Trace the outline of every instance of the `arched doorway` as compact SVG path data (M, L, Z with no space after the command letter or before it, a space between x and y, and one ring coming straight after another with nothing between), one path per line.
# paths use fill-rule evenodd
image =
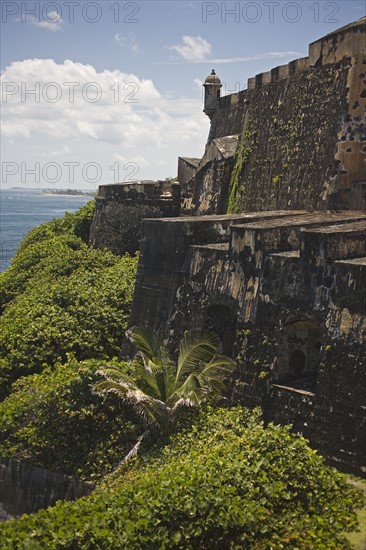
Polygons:
M290 371L294 373L296 376L300 376L305 372L306 366L306 357L305 353L301 350L297 349L295 349L291 354L289 358L289 367Z
M318 325L312 321L308 320L297 320L286 325L282 350L280 357L280 369L279 382L295 388L313 392L315 388L318 372L321 348L321 333Z

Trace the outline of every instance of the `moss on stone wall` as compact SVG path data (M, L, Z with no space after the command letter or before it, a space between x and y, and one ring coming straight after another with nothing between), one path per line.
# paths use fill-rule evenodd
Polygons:
M335 155L339 132L347 112L347 81L351 60L345 59L341 62L317 67L312 67L291 77L246 91L246 102L237 106L238 114L235 124L242 120L242 136L231 178L226 212L231 213L255 210L290 209L323 209L329 206L329 193L340 174L340 167ZM225 130L229 134L234 133L223 120L232 114L233 105L229 105L218 112L215 121L216 132ZM218 135L210 135L212 140Z
M235 159L235 165L231 174L227 209L227 213L238 213L238 199L240 196L240 202L242 201L246 191L246 187L244 182L242 182L239 188L239 180L246 165L249 160L255 144L257 132L250 128L250 121L248 118L245 122L244 129L241 136L240 143Z

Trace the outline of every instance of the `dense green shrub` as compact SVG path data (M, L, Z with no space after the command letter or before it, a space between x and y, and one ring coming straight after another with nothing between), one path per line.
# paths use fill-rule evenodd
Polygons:
M35 465L68 473L78 473L85 477L102 472L120 461L133 444L140 433L138 420L118 399L111 397L104 399L91 393L90 383L96 380L95 370L103 364L88 359L112 357L119 353L130 310L137 263L137 259L129 256L119 257L108 251L97 250L87 247L90 226L95 204L93 200L77 212L49 222L31 230L21 244L8 270L0 275L0 297L2 305L0 320L0 398L10 395L0 406L0 454L28 461ZM45 373L38 376L30 376L41 371Z
M45 365L51 366L57 361L65 361L67 352L73 352L78 359L112 356L118 354L127 323L132 297L136 266L136 259L128 256L120 258L109 253L87 248L70 253L70 260L61 259L60 273L53 273L54 267L58 265L58 250L51 247L50 254L47 258L48 269L44 269L43 276L34 277L25 290L9 303L0 319L1 336L0 343L0 355L8 366L6 371L10 377L7 381L11 382L23 375L41 371ZM76 267L70 274L68 267ZM31 245L27 251L33 251Z
M132 447L141 431L138 419L117 396L107 396L103 398L92 393L92 386L99 377L95 373L102 363L96 360L79 362L70 355L67 362L54 369L47 368L40 374L21 378L13 385L11 395L0 404L0 456L7 456L55 471L78 474L84 477L92 478L98 473L105 473L112 465L116 466Z
M351 547L341 532L352 530L356 522L355 507L360 505L361 495L347 484L344 476L325 466L322 459L300 438L290 434L288 429L271 425L265 430L256 415L239 408L202 411L200 422L174 438L171 444L161 452L130 467L126 466L92 495L71 503L58 503L55 507L21 519L4 523L0 537L0 548L16 549L114 549L118 548L139 549L236 549L269 550L290 549L345 550Z
M85 243L88 238L95 202L91 201L77 212L51 221L31 230L21 244L9 268L0 275L0 304L2 314L0 318L0 397L7 395L11 383L21 376L41 371L46 366L51 366L57 361L65 361L68 352L74 353L77 359L113 356L119 352L131 305L137 260L128 256L121 258L108 251L91 249Z
M88 241L91 221L95 206L95 202L91 201L74 214L66 213L64 217L52 220L31 230L23 240L19 247L15 256L12 260L9 268L4 272L0 274L0 313L3 309L5 304L12 300L16 295L24 291L28 283L35 279L47 277L51 274L67 275L84 263L86 269L90 267L86 264L89 258L93 262L99 256L93 254L85 245ZM99 263L104 260L106 264L111 265L111 259L99 257ZM76 251L81 251L77 255Z
M22 251L28 246L54 236L58 236L64 234L70 234L75 236L81 238L83 242L87 244L89 240L90 228L95 210L95 200L91 200L73 214L66 212L62 218L57 218L36 227L29 232L23 240L18 251Z
M42 280L48 280L52 277L67 276L80 267L86 264L87 260L90 256L87 246L78 238L72 235L66 234L57 237L53 236L39 242L30 244L29 246L18 251L7 271L0 275L0 284L1 310L4 311L6 304L10 302L18 295L25 291L28 286L35 282L37 284Z

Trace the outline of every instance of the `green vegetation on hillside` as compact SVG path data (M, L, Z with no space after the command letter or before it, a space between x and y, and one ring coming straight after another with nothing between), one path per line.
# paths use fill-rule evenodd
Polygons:
M93 394L90 386L100 378L94 373L108 360L108 364L117 364L112 358L119 354L130 310L136 270L137 259L129 256L119 257L107 251L91 249L87 245L95 203L91 201L74 214L66 213L63 218L53 220L30 231L21 244L8 270L0 275L1 314L0 319L0 398L6 398L0 405L0 455L17 459L55 471L77 474L84 478L99 476L117 465L141 432L141 423L134 413L114 396L101 397Z
M351 476L351 478L347 481L352 485L363 491L364 497L363 507L357 510L357 514L359 522L359 526L357 530L352 532L347 535L347 539L351 542L352 547L355 550L365 550L366 546L366 480L358 478Z
M142 432L142 424L132 410L117 397L112 395L102 398L91 391L91 387L100 377L95 373L104 364L99 360L90 360L79 362L69 354L68 361L53 368L46 367L41 374L30 375L21 378L13 384L11 393L0 405L0 456L8 457L29 462L33 465L68 474L76 474L85 479L92 479L115 467L128 452ZM110 366L118 362L109 360Z
M119 353L130 310L137 260L128 256L118 257L107 251L89 248L87 244L90 222L93 212L93 201L76 213L42 225L30 232L21 245L8 270L0 276L0 294L2 306L0 321L1 336L0 345L0 396L4 397L9 392L10 384L21 376L39 372L46 367L51 367L57 362L66 361L67 353L72 352L78 360L93 358L111 357Z
M207 396L219 395L223 389L222 375L232 369L233 361L219 356L216 360L217 344L206 342L201 346L185 337L176 368L156 339L146 337L151 331L130 332L140 354L131 364L116 360L126 328L132 299L137 259L89 248L87 244L94 205L93 200L77 213L45 224L31 231L21 245L9 269L0 276L0 395L0 455L17 459L55 471L75 474L99 482L95 493L71 503L61 501L52 508L1 525L0 548L41 550L76 549L231 549L272 550L289 549L346 550L351 548L345 537L358 523L354 510L362 506L361 494L333 469L326 467L320 457L287 428L270 425L264 429L259 411L251 412L242 408L222 409L182 407L172 423L174 429L150 431L149 445L144 444L142 456L127 463L122 459L145 432L147 426L133 408L127 394L140 391L162 404L174 407L170 385L189 406L201 404ZM107 390L107 383L118 383L122 400L111 391L98 395L93 389L99 380L99 389ZM100 383L100 372L104 373L106 380Z
M99 548L114 550L118 548L145 549L234 549L269 550L290 549L345 550L351 547L341 532L351 530L357 522L353 504L361 500L360 494L347 484L344 476L325 466L322 459L308 447L303 439L290 434L289 429L271 425L264 429L258 415L239 408L228 409L204 410L194 425L174 437L169 446L129 466L124 466L119 473L107 479L98 491L73 503L59 503L53 508L19 520L4 523L0 537L0 547L9 549L30 548L36 550L66 548L90 549Z

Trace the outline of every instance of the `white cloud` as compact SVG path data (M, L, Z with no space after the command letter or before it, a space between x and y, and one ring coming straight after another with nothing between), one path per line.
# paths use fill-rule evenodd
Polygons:
M32 25L41 28L46 29L52 32L57 32L62 30L63 21L59 13L55 11L51 11L47 13L47 20L37 21L34 19L31 20Z
M43 157L50 157L59 158L66 155L70 155L72 152L70 148L66 145L64 145L59 148L53 150L49 150L41 155Z
M212 47L210 43L205 39L200 36L196 36L184 35L182 38L182 44L179 44L168 47L169 51L170 50L176 51L184 60L188 61L197 62L201 62L205 60L207 56L211 53Z
M150 162L144 157L141 155L136 155L132 157L128 158L120 154L114 154L113 157L114 158L119 161L125 165L129 163L135 163L139 165L139 167L145 167L150 166Z
M300 52L290 51L284 51L266 52L261 54L257 54L249 56L236 56L225 58L213 58L209 57L212 50L212 45L205 39L200 36L195 36L186 35L181 38L183 43L167 47L170 50L176 51L185 62L198 63L204 63L227 64L267 59L278 59L287 58L293 56L299 56L304 55ZM182 60L168 62L165 64L176 64L182 63Z
M213 58L191 59L190 61L194 63L219 64L228 64L242 62L247 62L266 59L280 59L292 57L296 57L306 55L302 52L290 51L284 51L282 52L266 52L261 54L257 54L250 56L237 56L226 58ZM168 61L161 64L180 64L185 63L181 61Z
M119 45L119 46L126 47L131 50L134 54L137 54L140 50L139 43L134 36L130 34L127 36L125 36L120 33L115 33L114 38L115 43Z
M194 86L196 90L202 91L203 82L204 81L198 78L195 78L193 82L194 82Z
M78 162L82 165L96 161L103 169L103 173L96 185L113 181L115 174L111 167L116 162L120 164L119 182L132 173L131 162L138 165L138 179L164 178L176 174L177 156L201 156L207 138L209 122L202 112L202 98L193 99L162 95L157 89L152 80L140 78L133 74L108 70L98 71L92 66L69 60L59 64L51 59L29 59L11 63L1 75L2 102L3 161L8 162L26 162L33 166L35 162ZM62 186L75 185L90 189L91 185L76 177L75 182L64 181ZM7 186L16 185L24 182L8 179ZM53 101L58 93L58 101ZM51 185L45 181L46 187Z
M266 59L276 59L287 58L293 56L299 56L304 55L300 52L288 51L283 52L270 52L249 56L240 57L222 58L205 60L204 62L210 63L223 64L252 61Z

